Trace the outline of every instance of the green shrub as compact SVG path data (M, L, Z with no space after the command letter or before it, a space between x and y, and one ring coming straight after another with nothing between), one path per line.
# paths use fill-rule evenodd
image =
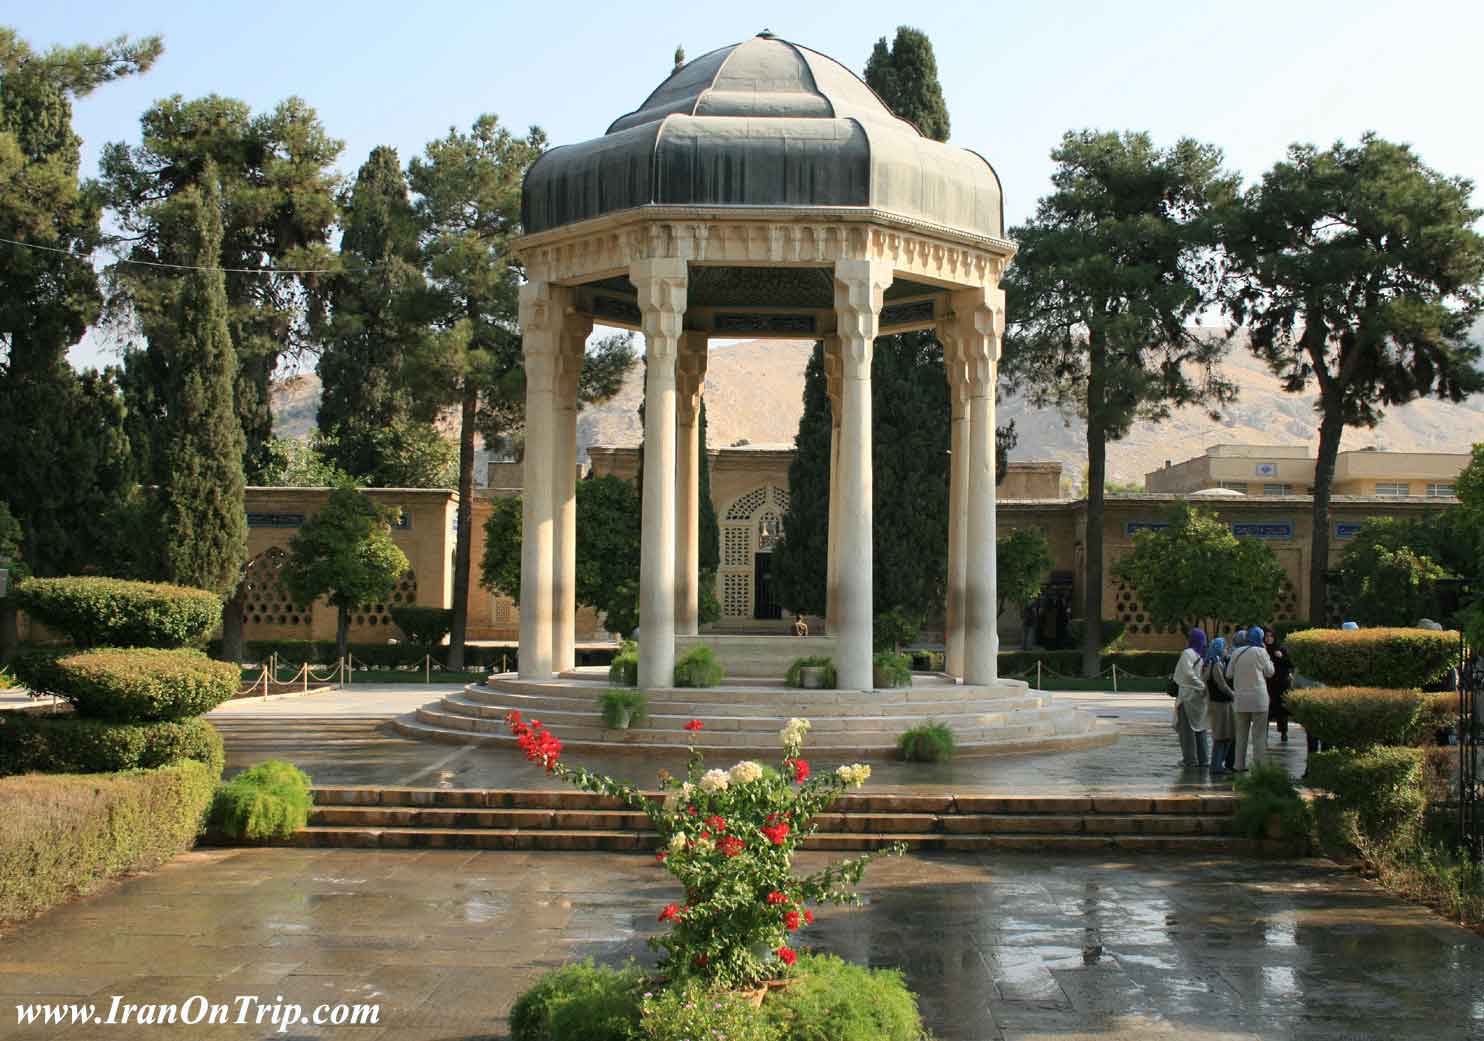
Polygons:
M1259 761L1247 773L1238 777L1234 786L1241 799L1233 821L1236 832L1248 838L1293 838L1307 835L1310 830L1310 811L1296 784L1282 765L1275 762ZM1275 814L1280 821L1281 835L1267 836L1268 822Z
M187 761L152 770L103 775L27 775L0 780L0 922L22 919L41 912L118 874L153 868L193 845L210 800L215 775L202 763Z
M53 691L72 703L80 716L119 722L147 722L182 719L204 714L237 694L241 685L240 669L236 664L213 661L201 652L188 649L168 650L139 648L92 650L59 658L50 669L60 689Z
M951 759L956 749L956 739L950 727L943 723L930 721L910 728L899 736L897 743L898 758L906 761L923 762L945 762Z
M632 963L621 969L597 966L590 959L566 965L546 974L516 999L509 1013L510 1037L514 1041L631 1041L640 1018L643 975Z
M624 641L611 663L608 676L610 684L617 686L638 686L638 644L632 641Z
M424 654L431 654L451 632L453 617L453 609L405 605L390 607L389 615L408 641Z
M204 719L134 724L117 723L67 716L41 716L18 713L0 713L0 776L31 772L60 773L92 773L158 767L180 759L193 759L205 763L214 782L221 774L226 757L220 733Z
M884 651L876 653L873 657L873 685L879 688L894 688L910 686L912 681L910 659L908 655Z
M736 992L706 986L696 981L690 981L682 985L668 987L643 999L639 1037L649 1041L692 1041L718 1039L729 1041L786 1041L784 1035L758 1010Z
M1307 779L1310 786L1332 793L1341 811L1354 812L1360 837L1374 841L1401 841L1413 833L1421 820L1425 805L1423 782L1425 753L1423 749L1378 747L1362 751L1340 749L1317 752L1309 758Z
M771 993L762 1007L763 1019L776 1026L786 1041L918 1041L925 1035L915 996L905 985L900 971L889 969L869 969L829 955L804 955L790 974L799 977L796 983Z
M678 658L673 669L673 686L681 688L705 688L717 686L724 677L724 669L711 648L702 643L691 648Z
M268 760L249 768L216 789L208 820L212 827L232 839L254 841L286 839L307 823L312 804L310 780L306 774L289 763L277 760Z
M1358 630L1311 629L1292 634L1284 645L1295 668L1302 675L1326 685L1336 687L1423 688L1441 678L1458 656L1460 638L1457 632L1394 628L1374 628Z
M612 729L618 728L626 711L629 715L630 725L641 724L647 717L647 695L642 691L626 689L615 689L604 692L600 700L602 716L605 727Z
M1106 654L1123 650L1126 625L1123 621L1115 619L1103 619L1101 625L1101 651ZM1074 647L1080 648L1086 629L1085 621L1079 618L1071 621L1069 629L1069 637ZM1080 656L1080 649L1075 652Z
M31 647L19 649L12 662L12 667L18 681L34 695L57 694L64 687L56 666L57 661L71 653L73 649L65 647Z
M914 641L922 630L923 616L895 608L876 617L873 624L873 637L876 651L894 653L898 652L901 647Z
M824 689L836 689L838 681L837 672L832 658L825 656L806 656L793 659L786 673L785 684L791 688L802 688L801 670L805 668L821 668L825 670L824 681Z
M1418 691L1355 687L1293 689L1283 699L1288 712L1310 734L1331 747L1361 749L1377 746L1405 746L1417 743L1430 735L1437 725L1428 726L1436 717L1432 707L1435 698ZM1426 721L1423 714L1424 706L1429 708ZM1455 702L1453 695L1444 695Z
M209 591L180 586L90 577L61 578L29 579L19 585L13 595L17 605L33 619L66 636L79 647L105 646L170 648L199 643L221 622L222 598Z

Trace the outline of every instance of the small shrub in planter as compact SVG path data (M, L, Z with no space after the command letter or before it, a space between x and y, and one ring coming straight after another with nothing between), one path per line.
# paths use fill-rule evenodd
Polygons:
M1280 763L1258 762L1246 774L1236 778L1235 787L1241 798L1234 820L1234 827L1238 834L1254 839L1266 837L1272 839L1295 838L1307 835L1310 829L1311 817L1307 802L1302 798L1294 781ZM1277 825L1277 834L1272 829L1275 821Z
M625 640L610 664L608 678L610 684L617 686L637 686L639 653L637 643Z
M956 739L951 728L942 722L929 722L912 727L899 736L897 743L898 757L903 760L917 762L945 762L951 759L956 749Z
M240 668L232 663L213 661L201 652L187 649L166 650L139 648L94 650L59 658L52 667L61 695L73 704L80 716L123 722L145 722L182 719L203 714L236 695L241 684Z
M567 965L546 974L516 999L509 1012L509 1024L512 1041L632 1041L640 1017L644 979L640 970L631 963L622 970L596 965L589 959Z
M673 683L676 688L704 688L718 686L724 677L724 670L712 649L703 644L694 647L683 654L675 663L673 675Z
M788 1035L782 1033L744 996L735 991L708 988L694 980L679 986L665 988L657 993L649 992L642 1002L640 1028L635 1036L650 1041L694 1041L698 1039L736 1041L786 1041Z
M643 691L624 689L617 689L604 692L601 698L601 709L604 726L610 729L626 729L632 724L641 724L647 717L647 697Z
M808 669L822 670L820 689L834 689L837 685L837 673L832 659L827 656L807 656L794 659L786 672L785 685L791 688L804 688L803 670Z
M1457 632L1399 628L1374 628L1357 630L1310 629L1290 634L1285 646L1295 669L1304 676L1329 686L1340 687L1350 686L1401 689L1425 687L1442 677L1457 657L1460 637Z
M910 659L907 655L888 652L878 652L873 657L872 683L875 688L881 689L911 686L911 672Z
M307 824L312 802L309 776L291 764L277 760L269 760L251 767L216 789L209 816L209 825L229 838L256 842L288 838Z
M1341 810L1355 813L1357 827L1363 837L1379 841L1399 841L1412 834L1421 820L1425 804L1423 788L1425 753L1424 749L1377 747L1358 752L1342 749L1320 751L1309 758L1307 779L1310 786L1331 792Z
M1437 698L1418 691L1352 687L1291 689L1285 697L1286 709L1308 732L1329 747L1361 749L1377 746L1410 746L1428 735L1428 728L1436 729L1436 717L1432 707ZM1443 695L1452 700L1456 708L1456 697ZM1430 709L1424 719L1424 707Z
M829 955L805 955L796 964L797 983L771 992L761 1008L762 1019L776 1027L781 1038L796 1041L918 1041L925 1036L915 996L905 985L901 973L892 969L869 969Z
M410 643L423 655L431 654L451 632L453 617L453 609L405 605L391 607L389 613L393 621Z
M18 586L13 595L18 606L33 619L67 636L76 646L177 647L200 643L221 620L222 598L209 591L180 586L91 577L30 578Z
M32 772L61 773L96 773L158 767L182 759L195 759L206 764L214 780L220 777L226 757L220 733L204 719L131 724L64 716L52 717L7 712L0 717L0 776Z

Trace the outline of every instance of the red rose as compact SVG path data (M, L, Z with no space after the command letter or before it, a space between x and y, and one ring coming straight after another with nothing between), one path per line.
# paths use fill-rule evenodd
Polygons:
M786 894L780 891L774 890L768 894L766 900L769 905L780 905L788 902L788 898Z
M814 923L814 915L812 911L806 909L803 913L805 923L811 925Z
M797 955L795 951L786 946L781 946L776 951L777 956L786 966L790 966L794 965L797 959Z
M658 917L658 921L662 923L680 918L681 910L678 905L671 903L666 905Z
M796 783L803 783L810 775L810 766L807 760L800 759L794 761L794 774Z
M795 931L800 927L801 921L801 915L796 911L790 911L785 913L784 918L785 927L790 931Z
M698 967L705 967L708 963L709 960L707 955L703 954L698 954L694 960L694 964Z
M783 845L790 831L789 825L785 823L779 823L769 827L763 827L759 829L764 836L774 845Z
M698 719L692 719L684 725L683 729L692 732L697 732L703 729L704 724Z
M726 832L726 824L725 819L717 815L713 815L705 819L705 823L718 834Z
M726 857L733 857L744 851L745 843L741 839L734 836L724 836L718 843L718 848Z
M655 859L659 862L663 863L667 857L667 852L663 851L660 851L655 854Z

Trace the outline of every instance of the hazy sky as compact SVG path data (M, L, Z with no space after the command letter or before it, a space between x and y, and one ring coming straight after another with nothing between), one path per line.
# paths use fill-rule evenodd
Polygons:
M1484 94L1484 3L1440 0L1247 0L1243 4L1156 0L1006 4L800 3L685 4L647 1L622 3L402 3L257 0L0 0L0 19L35 45L97 41L122 33L164 35L166 53L148 75L104 87L76 107L86 173L92 173L103 142L138 139L138 116L160 96L217 93L241 98L259 111L292 94L315 107L328 131L346 143L339 167L351 174L376 144L395 145L405 162L429 140L490 111L518 130L539 123L555 145L600 135L612 119L635 108L668 72L677 43L692 57L763 30L815 48L860 72L875 40L906 21L930 35L952 119L952 140L989 157L1005 185L1008 221L1022 221L1049 186L1049 152L1065 130L1086 127L1148 130L1162 144L1186 134L1222 146L1230 165L1250 178L1261 174L1293 141L1352 141L1367 129L1414 145L1427 164L1447 173L1484 181L1484 134L1480 134L1479 103ZM108 358L86 344L72 355L81 364Z

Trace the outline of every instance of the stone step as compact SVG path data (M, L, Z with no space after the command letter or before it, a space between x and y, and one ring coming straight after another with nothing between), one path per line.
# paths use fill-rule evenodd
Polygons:
M804 849L827 851L857 851L879 848L900 842L914 850L991 851L1039 850L1065 852L1268 852L1268 844L1221 835L1000 833L992 834L929 834L907 832L875 834L816 833L803 844ZM563 829L355 827L311 826L296 832L293 841L298 846L321 847L396 849L455 848L513 850L587 850L647 852L653 849L654 834L627 830L585 830Z
M652 700L670 700L697 703L731 705L740 699L761 701L770 698L802 705L886 705L939 700L972 699L1024 696L1031 691L1028 684L1018 680L1002 680L992 685L966 685L949 682L922 683L912 687L867 691L845 690L806 690L760 681L734 686L723 685L710 688L647 688L646 692ZM500 674L467 689L533 696L571 697L589 695L595 698L610 687L603 679L573 676L554 680L522 680L510 674Z
M1050 815L1177 816L1229 817L1235 814L1239 799L1230 794L1119 795L1115 796L1001 795L893 792L853 792L840 795L831 808L831 813L919 814L934 815L958 814L1046 816ZM588 811L624 809L618 799L570 788L510 789L321 785L313 789L315 807L380 807L525 809L556 811ZM663 797L659 790L646 790L643 794L651 799Z
M964 757L1070 751L1114 744L1118 737L1115 726L1105 720L1072 721L1059 733L1054 725L1044 724L1036 728L985 727L969 734L957 734L957 757ZM428 721L430 716L437 718L439 713L420 710L417 714L393 719L392 728L405 737L442 743L514 748L516 742L503 728L480 730L475 726L486 721L444 714L439 722ZM591 736L576 736L569 731L558 732L565 746L573 750L621 750L639 753L651 751L673 752L686 746L686 733L668 735L655 731L590 731ZM701 751L726 754L770 754L778 752L777 738L748 742L745 735L734 735L735 743L718 743L716 732L706 736L694 746ZM895 756L895 740L867 741L858 734L843 742L828 745L811 739L811 748L828 747L861 759ZM612 735L627 735L619 740Z
M754 692L723 702L708 702L647 697L647 708L651 715L674 715L686 717L743 716L776 720L780 726L793 716L804 716L814 721L835 717L871 717L875 716L959 714L1048 707L1052 702L1050 696L1026 692L995 697L942 697L929 700L882 702L831 703L825 704L792 699L758 697ZM595 712L600 710L601 698L605 688L573 695L511 693L471 687L461 694L448 696L448 701L495 710L501 715L514 708L526 715L559 712Z

